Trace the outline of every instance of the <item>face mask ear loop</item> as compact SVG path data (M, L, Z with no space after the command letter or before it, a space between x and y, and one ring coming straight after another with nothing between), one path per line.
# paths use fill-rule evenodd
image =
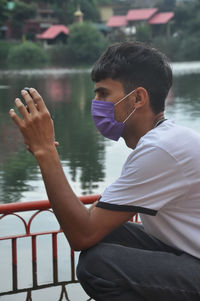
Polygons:
M120 100L113 105L115 106L120 103L129 96L135 91L137 90L135 89L126 95Z
M123 122L124 123L128 120L131 115L135 112L136 108L135 108L128 116Z

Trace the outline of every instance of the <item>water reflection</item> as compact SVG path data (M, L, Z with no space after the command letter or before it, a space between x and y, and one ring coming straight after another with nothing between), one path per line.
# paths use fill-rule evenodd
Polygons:
M15 78L1 78L0 85L5 85L5 82L9 88L0 90L0 139L1 143L0 152L0 168L1 172L0 179L0 198L1 202L15 202L20 200L24 192L33 188L27 183L38 178L39 171L35 160L24 148L22 139L17 130L9 119L8 112L13 105L13 101L15 97L20 95L20 90L25 86L37 88L43 96L53 117L55 126L56 140L60 142L59 151L62 161L68 166L72 181L76 181L81 183L82 194L91 194L98 186L98 182L103 181L104 177L104 155L105 149L102 136L98 135L92 121L90 113L90 103L93 96L93 85L90 80L88 73L66 75L63 77L29 78L23 76Z
M189 74L182 76L174 77L173 94L173 101L169 102L166 112L168 117L174 119L178 123L194 129L195 130L200 132L200 93L199 86L200 74Z
M88 72L71 73L67 72L52 72L48 75L40 70L38 74L29 75L22 72L19 74L8 74L4 72L0 76L0 187L0 202L13 202L25 200L39 199L45 199L45 194L40 173L35 159L25 150L21 136L10 120L8 114L9 109L13 106L13 101L15 97L20 95L20 91L24 86L35 87L43 96L54 119L56 138L60 143L59 152L65 170L71 183L76 189L77 194L101 193L102 188L109 184L120 173L121 167L126 158L129 151L122 142L116 143L103 138L97 131L93 123L90 112L91 99L93 98L93 85ZM167 117L174 119L179 123L191 127L200 132L200 124L199 120L200 112L200 99L199 86L200 74L185 74L187 75L175 76L173 90L171 90L167 100ZM180 74L180 65L178 74Z
M71 176L73 181L80 180L83 193L92 193L97 186L98 182L103 181L104 175L104 146L103 139L97 133L92 120L90 112L90 105L93 94L93 86L87 76L72 76L70 81L71 89L71 100L67 107L63 103L58 105L55 114L55 122L57 137L62 146L61 152L60 152L62 160L67 160L69 163ZM79 180L77 172L76 171L80 170Z

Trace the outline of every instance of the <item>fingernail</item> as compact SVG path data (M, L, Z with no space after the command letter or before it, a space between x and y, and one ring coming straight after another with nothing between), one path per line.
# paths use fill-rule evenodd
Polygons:
M14 109L10 109L9 112L10 116L11 115L14 113Z
M15 103L20 102L20 100L21 99L17 98L15 99Z

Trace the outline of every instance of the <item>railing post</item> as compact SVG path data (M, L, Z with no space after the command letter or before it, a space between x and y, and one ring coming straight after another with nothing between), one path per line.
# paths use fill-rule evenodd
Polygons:
M53 282L56 283L58 282L58 269L57 254L57 233L53 233L52 236L52 242L53 258Z
M37 257L36 242L36 235L33 235L32 238L32 269L33 283L33 287L37 287Z
M17 238L12 238L12 273L13 287L13 291L16 291L17 289Z
M75 264L74 251L75 250L71 249L71 280L74 281L75 281Z
M30 290L27 291L26 301L32 301L32 291Z

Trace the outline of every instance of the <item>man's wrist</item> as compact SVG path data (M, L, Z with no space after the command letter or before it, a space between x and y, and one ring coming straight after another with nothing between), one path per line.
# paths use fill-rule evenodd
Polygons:
M55 155L58 156L57 150L55 146L56 145L51 145L53 146L49 146L49 147L44 149L40 149L36 151L33 153L35 157L38 162L39 163L42 159L42 162L45 158L47 158L45 159L50 158Z

